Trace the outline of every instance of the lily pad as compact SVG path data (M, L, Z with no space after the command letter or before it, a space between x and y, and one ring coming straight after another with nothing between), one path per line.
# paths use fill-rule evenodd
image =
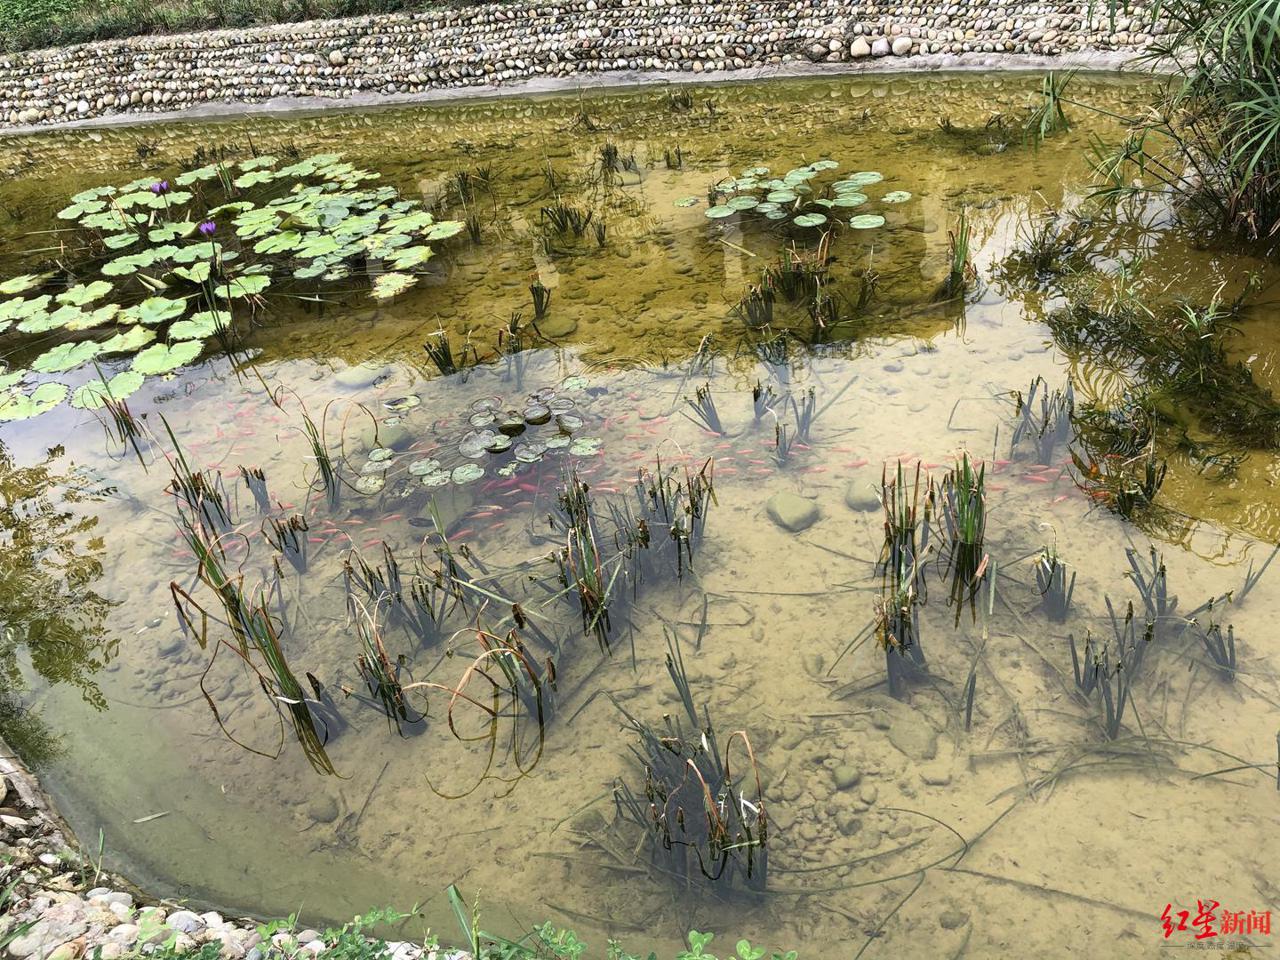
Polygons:
M857 229L874 229L884 225L885 219L882 215L864 214L852 218L849 222L850 227Z
M537 462L545 453L547 448L545 443L540 441L532 441L518 444L514 447L514 455L516 459L522 462L529 463Z
M0 283L0 295L11 295L21 293L38 286L47 279L47 275L24 274L10 278Z
M260 294L271 284L271 278L261 273L240 275L227 282L217 284L215 289L220 299L243 298Z
M132 363L132 369L144 375L154 375L168 373L194 360L200 353L203 347L203 342L192 340L183 340L171 345L154 344L137 353Z
M757 207L760 201L756 198L751 196L738 196L729 200L726 205L734 210L741 211L749 210Z
M377 473L363 474L355 479L354 484L355 489L359 492L368 495L372 495L381 491L385 486L385 476L380 472Z
M422 402L421 398L415 395L410 395L383 402L386 409L396 412L405 412L411 409L418 407Z
M45 412L61 403L67 396L67 387L61 383L48 382L39 385L29 394L11 388L6 394L0 394L0 422L14 421L28 419Z
M143 326L130 326L123 331L100 343L100 352L104 354L115 353L132 353L156 339L156 333L153 329Z
M910 192L902 190L896 190L885 194L881 202L894 204L906 202L913 198Z
M105 296L113 290L114 285L107 281L98 280L87 284L78 284L69 288L55 298L59 303L77 306L84 306L100 299Z
M765 198L767 202L775 204L789 203L797 200L799 196L794 190L788 189L778 189L768 193Z
M31 369L44 373L59 373L71 370L88 362L98 355L101 351L100 345L93 341L81 341L79 342L58 344L36 358L31 365Z
M424 486L431 487L443 486L451 482L452 478L451 471L443 470L436 470L422 475L422 483Z
M710 219L721 219L726 218L732 215L736 212L733 207L726 205L718 205L708 208L705 212L705 216Z
M473 482L484 476L484 468L478 464L468 463L454 468L451 473L451 479L454 484L463 485Z
M574 456L584 457L589 456L593 456L599 453L602 447L603 443L602 439L591 437L582 437L574 439L569 448L569 453Z
M377 299L388 299L398 295L417 283L417 277L402 273L392 272L379 275L374 281L371 292L371 296Z
M421 477L439 471L441 466L440 461L434 458L424 458L415 461L410 464L408 468L409 475Z
M688 208L697 205L701 200L701 198L697 196L688 196L674 200L674 205L679 208Z
M883 174L875 171L861 171L853 174L845 179L843 182L856 186L865 186L880 182L883 178Z
M793 221L794 225L804 228L810 228L820 226L827 222L827 217L821 214L815 213L809 213L796 216Z
M144 376L133 370L125 370L115 375L109 380L96 379L76 389L71 397L71 405L76 408L90 410L97 409L103 406L108 398L117 401L123 400L138 390L144 382Z
M149 298L126 310L125 315L131 321L149 325L157 324L181 317L187 310L187 301L171 299L157 296Z
M860 206L866 203L868 199L865 194L857 193L843 193L838 195L832 202L832 206L837 207L850 208Z
M213 335L219 330L231 326L231 313L224 311L202 311L185 320L176 321L168 329L166 335L170 341L202 339L203 340Z

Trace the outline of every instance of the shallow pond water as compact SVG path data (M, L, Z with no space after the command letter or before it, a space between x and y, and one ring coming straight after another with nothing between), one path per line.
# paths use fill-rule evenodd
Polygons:
M335 921L375 904L422 905L421 926L454 936L446 885L482 901L486 928L510 934L549 916L600 949L608 938L670 950L690 928L815 955L835 944L865 956L1149 956L1164 948L1160 911L1210 899L1243 912L1280 906L1275 817L1279 654L1269 632L1280 598L1275 569L1240 596L1280 535L1276 450L1183 380L1142 395L1165 412L1149 456L1168 467L1153 504L1121 512L1098 477L1097 425L1063 423L1060 444L1019 435L1019 392L1074 389L1076 410L1121 411L1160 365L1089 345L1054 317L1068 297L1018 260L1044 209L1069 210L1089 191L1088 138L1116 135L1108 121L1075 109L1073 128L1033 148L1018 129L1041 78L925 77L780 82L664 90L88 132L0 142L0 277L47 259L55 212L84 187L169 175L216 157L336 152L429 206L458 188L457 171L489 176L448 214L479 221L479 242L463 233L441 245L414 287L387 302L337 290L316 304L271 294L231 360L211 345L204 361L147 381L128 403L147 428L137 451L104 435L102 416L67 406L1 428L8 545L4 607L16 633L27 720L12 728L80 837L149 890L206 904ZM631 716L655 727L684 710L667 668L668 637L678 638L690 692L739 770L756 767L769 823L764 891L670 875L614 804L615 783L645 791ZM891 698L872 625L881 591L882 470L943 477L963 452L985 463L986 532L976 596L950 596L944 536L924 556L916 632L928 667ZM1081 221L1074 251L1084 278L1131 271L1147 291L1197 304L1234 297L1255 270L1260 290L1213 362L1244 370L1263 393L1278 380L1272 273L1250 253L1196 241L1158 203ZM597 505L600 543L614 544L608 506L641 508L632 484L659 463L676 477L713 476L703 532L676 567L666 530L650 530L665 566L617 581L605 640L559 585L557 495L575 470ZM258 585L296 677L314 675L328 695L322 758L300 747L289 715L213 617L199 644L199 610L218 611L179 530L169 462L177 444L191 469L220 473L226 492L225 567ZM861 171L865 204L831 208L829 280L839 313L821 322L780 296L766 328L746 324L738 304L788 249L813 252L819 229L782 229L751 210L708 218L708 186L758 166L784 172L830 158L840 165L800 180L827 184ZM427 641L348 583L365 562L437 569L441 527L471 580ZM1130 601L1143 661L1110 739L1100 692L1078 693L1069 637L1117 646ZM476 626L504 637L515 619L545 687L540 711L489 693ZM409 719L394 730L356 665L375 620L392 670L411 684ZM1151 88L1139 80L1077 77L1073 96L1120 114L1140 109ZM1075 582L1066 617L1050 619L1035 574L1044 548L1054 549ZM940 296L960 211L971 220L974 279L960 296ZM1141 590L1153 546L1179 606L1160 609L1147 642ZM320 489L303 414L317 423L345 485L336 505ZM305 563L280 558L267 517L305 516ZM510 449L490 455L471 437L537 400ZM548 231L544 209L562 201L608 229ZM1228 680L1201 638L1229 625L1238 665ZM463 369L443 375L422 347L445 338ZM271 497L262 513L239 467L261 468ZM753 778L739 776L731 803L758 802ZM9 361L31 363L31 344L9 342ZM551 293L534 329L534 281ZM520 311L521 351L502 332ZM865 211L884 224L843 225Z

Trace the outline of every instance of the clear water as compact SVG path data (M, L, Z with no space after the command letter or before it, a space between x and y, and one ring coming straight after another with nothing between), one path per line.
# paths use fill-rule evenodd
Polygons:
M336 150L414 196L434 197L454 170L492 166L495 186L479 198L483 243L452 242L424 284L386 306L353 296L311 312L283 302L248 338L255 359L238 369L217 357L147 387L129 403L158 435L163 413L192 464L223 472L244 524L230 549L252 583L272 562L237 466L261 466L275 498L309 514L309 570L284 577L286 651L296 671L362 692L341 569L350 548L376 559L383 543L406 562L422 547L430 495L407 466L457 443L476 400L552 387L570 395L601 452L576 460L598 499L623 499L640 465L715 463L716 502L690 573L643 586L615 625L615 653L604 657L572 612L530 580L554 577L546 517L570 458L553 453L509 485L493 480L435 492L445 524L563 639L554 712L543 730L522 726L516 757L504 724L492 758L482 711L459 709L461 742L449 731L439 690L425 732L398 737L373 707L337 695L347 727L326 746L337 776L315 772L253 677L224 647L216 658L179 631L170 584L191 585L194 562L177 536L165 462L112 445L93 416L67 408L2 428L6 498L45 497L6 519L89 556L69 608L49 586L59 554L6 569L10 613L66 630L58 653L40 662L16 653L28 689L20 696L45 729L26 743L73 828L93 847L101 829L109 862L158 894L318 923L378 904L423 905L422 925L454 935L444 889L451 881L486 905L485 926L509 933L546 918L574 927L597 949L612 935L636 949L669 949L693 927L816 956L835 943L866 956L1148 956L1162 948L1161 909L1211 898L1232 910L1272 909L1280 900L1274 829L1277 678L1275 571L1222 615L1239 643L1239 676L1225 683L1189 633L1147 656L1120 742L1100 739L1097 704L1075 697L1067 635L1112 636L1105 602L1138 601L1124 549L1160 550L1182 611L1239 586L1280 534L1276 452L1229 441L1246 458L1232 475L1203 469L1169 442L1159 522L1126 522L1080 488L1064 445L1046 465L1009 443L1017 419L1012 394L1042 375L1052 388L1073 380L1078 400L1114 399L1133 387L1122 372L1068 357L1046 323L1054 298L1000 273L1035 210L1071 205L1088 190L1087 139L1116 133L1107 122L1076 111L1074 129L1032 150L1015 127L1040 78L929 77L779 82L696 89L694 110L672 113L661 90L41 136L0 142L0 241L6 275L17 271L67 196L86 186L179 169L197 148ZM644 784L619 707L654 722L679 708L665 668L664 627L681 635L692 689L722 732L748 730L762 770L771 825L769 891L746 898L700 883L679 886L634 855L635 834L612 828L614 781ZM777 233L708 219L674 202L757 163L783 170L824 155L916 195L878 231L844 231L832 244L837 289L852 297L869 267L881 280L870 305L818 338L803 311L780 308L774 331L794 329L787 363L763 363L733 306L784 247ZM884 514L867 506L886 464L919 462L939 477L962 449L989 462L987 546L999 588L989 619L954 609L933 569L921 626L930 672L901 702L886 695L883 656L869 641L840 656L872 617ZM1168 291L1200 302L1265 265L1247 252L1198 245L1156 206L1090 230L1091 271L1106 271L1141 250ZM350 480L368 459L373 418L401 434L384 490L328 508L316 493L300 415L316 416ZM547 163L568 180L560 194L607 216L608 240L550 254L537 242ZM463 618L450 642L421 648L395 629L384 640L417 680L456 685L476 647ZM750 389L756 382L821 408L809 442L780 467L772 416L755 422ZM1276 382L1275 309L1263 294L1228 347L1265 387ZM512 360L494 356L498 332L513 310L530 313L528 286L535 277L553 291L546 342ZM971 212L979 284L965 302L934 302L947 270L948 230L962 206ZM1067 623L1043 616L1032 564L1051 545L1079 576ZM1139 109L1151 88L1140 81L1080 77L1074 95L1118 112ZM438 329L482 359L461 375L439 376L421 346ZM765 501L787 491L813 502L820 519L797 535L769 520ZM685 416L696 386L709 384L727 432L716 437ZM587 175L607 141L636 162L613 187ZM389 425L386 402L410 395L423 401ZM964 723L965 683L977 663L972 723ZM858 784L838 790L835 770L859 771ZM679 145L683 168L662 160Z

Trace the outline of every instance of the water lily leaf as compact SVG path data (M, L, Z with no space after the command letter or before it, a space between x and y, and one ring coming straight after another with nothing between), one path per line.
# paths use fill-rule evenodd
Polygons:
M11 388L6 394L0 395L0 422L5 422L29 419L55 407L66 398L68 390L66 386L60 383L48 382L39 385L29 394Z
M765 198L767 202L779 204L784 203L793 202L798 199L798 195L794 190L788 189L780 189L769 192Z
M423 264L432 257L434 252L430 247L422 245L403 248L397 251L387 259L394 270L400 271L410 269Z
M105 185L84 190L70 198L72 203L84 203L102 197L112 196L117 192L117 188L110 185Z
M572 375L565 378L561 384L562 389L569 391L576 391L585 389L589 382L586 377L579 375Z
M69 220L78 220L85 215L98 213L106 209L107 205L105 201L94 199L90 199L80 202L75 202L59 211L56 215L58 219Z
M885 194L881 202L894 204L906 202L912 198L912 195L909 191L897 190Z
M381 472L370 474L363 474L354 481L354 486L357 491L369 495L375 494L381 491L385 485L385 477Z
M100 343L101 353L132 353L156 339L156 331L144 326L130 326L123 331Z
M96 379L76 389L72 395L71 405L79 409L94 410L102 407L107 399L121 401L136 392L142 385L145 379L143 375L132 369L119 372L108 381Z
M147 219L145 215L133 217L113 208L99 213L84 217L80 222L81 227L117 232L131 228L135 222L143 222Z
M104 325L112 321L121 310L120 305L113 303L109 303L90 311L80 311L75 315L68 315L65 319L63 325L67 330L74 331L90 330Z
M883 178L883 174L875 171L862 171L849 176L844 182L857 186L865 186L880 182Z
M148 239L155 243L165 243L176 239L189 237L196 229L197 225L194 221L178 221L171 223L165 224L148 231Z
M255 208L244 212L237 216L233 222L236 227L236 235L245 239L265 236L276 231L280 224L279 214L276 210L268 208Z
M47 294L32 298L17 298L0 303L0 321L22 320L45 312L52 299L50 295Z
M849 222L850 227L857 229L873 229L884 225L885 221L885 217L877 215L866 214L854 217Z
M420 406L422 402L421 398L416 395L409 395L407 396L390 400L384 402L384 406L389 410L399 413L405 412Z
M183 340L172 345L154 344L139 352L132 361L132 369L144 375L152 375L168 373L194 360L200 353L203 348L203 342L191 340Z
M108 262L101 269L101 273L105 276L123 276L136 273L138 269L149 266L155 262L156 257L154 251L147 250L136 254L124 256Z
M793 221L794 225L804 228L808 228L820 226L827 222L827 217L821 214L815 213L809 213L796 216Z
M239 163L239 168L243 171L247 171L260 170L265 168L274 166L277 161L276 157L268 154L244 160Z
M705 211L705 216L710 219L722 219L733 215L736 211L731 207L727 205L717 205L709 208Z
M790 186L802 183L816 176L815 170L806 168L798 168L787 172L783 178L784 183Z
M788 215L787 211L780 209L772 209L764 213L765 217L770 220L778 220L785 219Z
M768 175L770 171L768 167L762 166L750 167L742 173L746 177L758 178Z
M408 468L409 475L421 477L438 472L441 466L440 461L433 458L426 458L413 461Z
M411 275L395 272L382 274L375 278L371 291L371 296L377 299L388 299L402 293L417 282L417 277Z
M125 314L129 322L134 322L151 325L160 323L178 318L186 312L188 305L187 300L171 299L157 296L149 298L126 310Z
M429 487L443 486L451 482L452 478L451 472L447 470L437 470L437 471L425 473L422 477L422 485Z
M687 208L697 205L701 200L701 198L697 196L688 196L674 200L674 206L681 208Z
M236 251L225 251L221 244L209 241L184 246L171 255L175 262L183 264L190 264L199 261L213 261L216 257L226 261L236 258Z
M599 453L602 447L603 441L601 438L588 437L580 437L574 439L569 448L569 453L574 456L586 457L587 456L593 456Z
M240 189L248 189L261 184L270 182L275 179L276 175L274 171L256 170L237 177L233 182L236 187Z
M418 211L401 217L389 219L386 226L387 233L409 233L421 231L426 229L434 224L434 217L426 211Z
M448 239L462 232L466 225L464 221L441 221L431 226L424 235L424 239L431 241Z
M122 233L107 236L103 238L103 244L107 249L116 250L123 249L137 242L140 238L139 234L133 233Z
M102 298L112 291L114 285L107 281L98 280L87 284L76 284L54 298L61 304L84 306Z
M815 172L819 172L827 170L835 169L839 167L839 162L829 159L823 159L809 164L809 169Z
M208 280L211 274L211 264L207 262L200 262L187 267L176 267L171 272L175 275L196 284L201 284Z
M228 311L203 311L194 314L188 319L176 321L167 329L166 336L171 341L199 339L203 340L213 335L219 330L230 326L232 318Z
M376 259L383 259L393 254L397 249L405 247L413 242L411 236L407 234L392 234L382 233L373 235L360 239L359 244L370 256Z
M240 214L255 209L255 203L248 201L234 201L216 207L209 210L207 214L208 218L215 218L225 214Z
M751 196L738 196L729 200L726 205L732 209L738 211L743 211L752 209L758 206L760 201L755 197Z
M838 195L831 204L836 207L850 208L859 206L867 202L867 196L860 193L843 193Z
M330 255L337 252L341 246L338 240L329 234L312 232L305 235L303 242L299 245L297 253L300 258L313 259Z
M484 468L478 464L472 463L467 463L454 468L451 474L452 483L462 485L473 482L484 476Z
M567 434L559 434L546 439L545 443L548 450L557 449L561 449L569 447L572 442L572 438Z
M218 284L215 288L218 297L222 299L235 298L241 298L258 295L271 285L271 278L263 274L243 274L223 283Z
M287 230L259 240L253 247L254 251L263 254L277 254L296 250L302 243L302 235L295 231Z
M11 295L24 292L40 285L48 279L48 274L35 275L30 273L11 278L0 283L0 295Z
M63 306L52 312L40 312L21 321L16 325L18 330L25 333L42 333L65 327L83 317L83 312L80 308L73 306Z
M517 460L526 463L530 463L537 462L545 453L547 448L545 442L535 440L528 442L517 444L514 449L514 455Z
M44 373L61 373L78 367L96 357L101 351L100 345L93 341L83 341L58 344L36 358L31 365L31 369Z
M218 176L219 165L211 164L182 174L176 177L174 181L177 186L189 186L198 181L210 180Z

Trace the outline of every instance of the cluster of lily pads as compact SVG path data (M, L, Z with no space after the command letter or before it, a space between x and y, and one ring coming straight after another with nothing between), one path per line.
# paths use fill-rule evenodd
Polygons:
M576 411L576 400L564 394L584 388L585 378L574 376L565 379L559 389L544 388L527 396L518 408L507 405L501 397L484 397L473 402L467 415L468 429L453 449L461 461L450 467L441 457L420 458L409 464L407 472L428 488L450 484L463 485L482 479L491 468L494 475L506 478L539 461L550 451L563 450L573 457L595 456L603 446L600 438L577 435L585 423ZM355 484L361 492L372 494L380 491L385 483L385 475L393 464L395 453L386 447L371 450ZM398 414L420 405L421 399L412 396L386 402L388 409ZM498 466L484 462L495 459L502 463Z
M825 173L838 169L839 161L824 159L788 171L780 177L770 177L769 167L758 166L747 169L738 177L730 177L716 183L708 192L706 218L714 220L725 219L736 214L759 217L767 221L788 221L798 228L817 228L839 219L844 213L877 201L870 198L865 190L883 181L883 175L875 171L860 171L821 186L815 182ZM862 212L851 216L846 224L855 229L873 229L884 225L886 218L882 214ZM885 192L878 200L880 204L900 204L912 199L912 194L904 189ZM691 196L675 201L678 207L692 207L701 202L703 198Z
M402 199L395 187L370 184L380 176L345 163L336 153L284 163L272 156L206 165L166 180L140 179L121 186L99 186L77 194L56 216L68 225L61 233L62 256L50 271L28 273L0 281L0 343L4 357L37 353L25 369L0 369L0 421L22 419L42 413L69 398L73 406L92 409L133 394L149 376L166 374L197 359L208 339L228 333L237 307L261 308L266 292L310 292L323 284L364 277L374 298L392 297L418 282L416 273L433 255L432 243L455 236L466 227L461 221L438 221L416 201ZM97 375L75 387L37 377L69 373L92 364Z

